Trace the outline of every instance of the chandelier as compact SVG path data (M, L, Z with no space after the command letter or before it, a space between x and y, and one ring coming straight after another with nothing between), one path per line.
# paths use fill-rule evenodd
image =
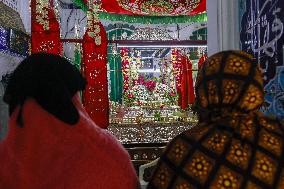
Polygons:
M161 16L170 15L187 15L193 10L198 7L198 6L201 2L201 0L117 0L120 6L129 11L133 12L134 14L153 15Z

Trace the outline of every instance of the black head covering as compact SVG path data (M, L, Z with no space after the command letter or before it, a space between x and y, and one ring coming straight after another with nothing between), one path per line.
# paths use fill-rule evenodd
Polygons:
M4 96L4 100L9 106L10 115L12 114L17 106L20 106L20 112L18 116L18 121L20 125L23 125L21 111L26 99L31 98L35 99L42 108L62 121L70 125L77 123L79 116L78 112L72 101L72 98L78 90L84 90L86 83L85 79L81 76L80 72L76 68L76 67L69 63L68 60L57 55L42 53L33 54L21 62L12 75L9 82Z

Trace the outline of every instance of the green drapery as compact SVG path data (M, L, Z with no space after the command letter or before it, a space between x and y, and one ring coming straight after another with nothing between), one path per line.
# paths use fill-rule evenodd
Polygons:
M118 50L118 55L108 54L108 60L110 72L110 81L111 85L110 100L115 102L122 103L123 84L123 78L121 66L121 58ZM111 46L108 47L111 49Z
M110 72L109 77L110 75L110 100L115 102L122 103L123 91L123 79L121 59L120 50L121 49L117 48L117 53L115 56L113 53L112 44L109 44L108 49L108 61ZM129 28L117 28L107 32L108 38L109 39L115 39L117 40L122 39L122 34L127 32L127 36L130 36L132 32L133 31Z

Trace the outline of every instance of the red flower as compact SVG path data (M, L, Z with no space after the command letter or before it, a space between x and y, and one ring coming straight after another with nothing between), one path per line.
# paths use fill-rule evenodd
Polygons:
M128 98L133 98L135 96L131 93L129 93L128 96Z
M146 81L145 84L146 89L147 88L149 92L151 92L155 89L156 85L156 83L157 82L153 81L149 80L151 81Z

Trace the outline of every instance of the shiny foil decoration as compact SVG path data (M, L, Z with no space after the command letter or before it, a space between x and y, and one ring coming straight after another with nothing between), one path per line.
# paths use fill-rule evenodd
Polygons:
M107 43L108 45L106 33L103 26L99 21L97 11L99 5L95 5L95 7L92 7L88 12L87 19L87 29L85 35L84 33L82 48L83 46L83 68L85 77L87 81L87 85L85 90L83 93L83 103L85 108L89 115L92 119L99 127L103 128L107 128L109 123L109 104L108 95L107 72Z

